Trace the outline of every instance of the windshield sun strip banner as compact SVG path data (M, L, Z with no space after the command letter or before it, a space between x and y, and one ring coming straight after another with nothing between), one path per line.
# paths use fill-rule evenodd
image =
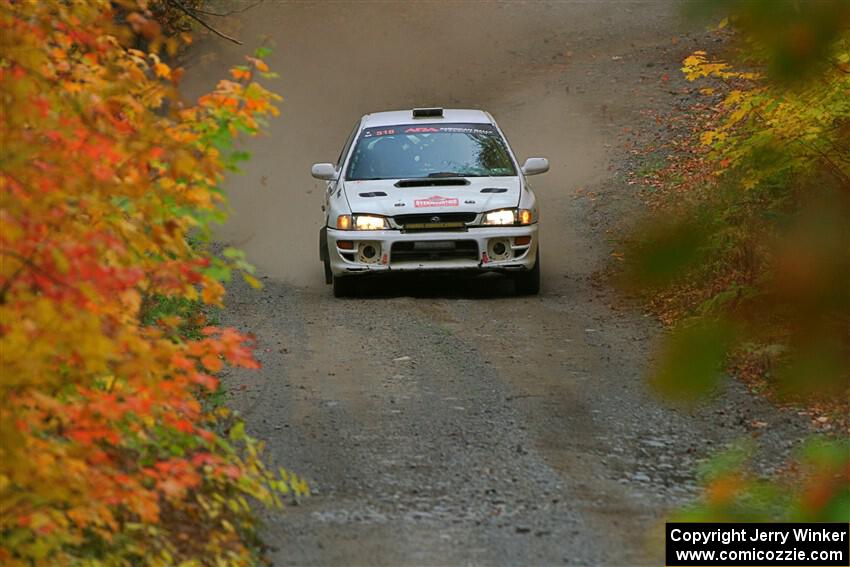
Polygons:
M496 129L492 125L486 124L473 124L456 123L452 124L415 124L374 127L362 129L361 138L371 138L383 136L398 135L433 134L436 133L456 133L486 135L493 135L497 133Z

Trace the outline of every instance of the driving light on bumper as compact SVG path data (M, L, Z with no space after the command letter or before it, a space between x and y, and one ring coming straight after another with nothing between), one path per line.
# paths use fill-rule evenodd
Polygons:
M389 224L386 218L378 216L366 215L340 215L337 220L337 229L342 230L382 230L389 229Z
M496 226L515 225L528 225L533 223L535 219L532 210L528 209L502 209L485 213L482 223L484 225Z

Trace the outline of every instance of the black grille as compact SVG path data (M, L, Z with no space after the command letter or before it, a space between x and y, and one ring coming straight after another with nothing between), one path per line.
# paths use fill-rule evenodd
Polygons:
M409 224L416 225L441 224L444 223L468 223L474 221L476 217L476 213L453 213L448 213L410 214L394 216L394 220L399 226L404 227Z
M471 240L459 240L457 241L448 241L398 242L393 244L391 250L391 262L418 261L436 261L454 259L461 259L478 260L478 246L476 242Z

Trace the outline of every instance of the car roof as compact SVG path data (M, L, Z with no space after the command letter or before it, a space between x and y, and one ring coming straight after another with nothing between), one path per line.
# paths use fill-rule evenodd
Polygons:
M414 118L412 109L406 110L378 112L364 115L361 121L361 128L384 126L442 122L451 123L484 123L491 124L495 123L491 115L485 111L474 109L443 109L443 117L433 116Z

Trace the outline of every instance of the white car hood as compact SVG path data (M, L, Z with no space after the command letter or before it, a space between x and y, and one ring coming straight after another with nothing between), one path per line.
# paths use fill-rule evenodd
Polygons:
M397 179L360 181L344 181L344 190L353 213L368 213L386 216L394 216L400 214L442 212L483 212L503 208L517 207L520 200L521 182L519 177L470 177L468 185L442 185L419 187L395 187Z

